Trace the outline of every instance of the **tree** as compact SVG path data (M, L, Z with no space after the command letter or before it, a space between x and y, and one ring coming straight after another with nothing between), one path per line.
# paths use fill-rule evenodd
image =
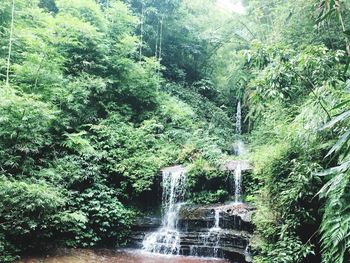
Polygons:
M9 78L11 62L12 43L13 39L14 21L15 19L15 0L13 0L12 3L11 19L10 32L9 40L8 53L7 63L6 78L6 84L8 87L9 83Z

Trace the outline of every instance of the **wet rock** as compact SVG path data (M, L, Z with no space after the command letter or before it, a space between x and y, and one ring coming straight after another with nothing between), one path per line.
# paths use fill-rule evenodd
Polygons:
M237 169L238 165L242 171L248 171L252 170L252 167L248 161L244 160L229 160L223 166L222 164L221 170L229 172L234 171Z
M149 217L140 217L135 220L132 226L132 230L131 234L129 238L129 245L134 248L142 248L142 243L146 235L147 235L157 230L161 225L161 219L158 217L151 217L147 216Z
M219 210L220 219L219 224L220 227L226 229L231 229L252 232L254 229L251 218L253 213L254 209L245 204L226 204L228 205L205 206L200 206L196 205L190 206L185 206L181 208L179 215L179 220L178 225L182 231L194 231L199 230L205 228L210 228L214 227L215 223L215 211Z
M242 263L251 262L249 254L247 250L252 233L254 229L251 219L254 209L246 204L237 203L222 205L209 205L205 206L193 205L185 205L180 208L177 228L180 234L180 254L185 255L215 257L225 258L235 263ZM142 242L146 235L156 231L161 225L161 219L156 217L143 217L136 220L133 227L133 232L131 236L131 243L133 247L142 248ZM216 214L219 219L217 224Z
M253 228L251 217L254 209L244 204L228 204L226 205L207 206L189 205L183 206L179 213L178 228L180 232L180 254L185 255L226 258L235 263L242 263L251 262L247 249L252 234ZM144 217L136 219L133 228L133 232L131 236L131 243L133 247L142 248L142 242L147 234L151 233L158 229L161 225L161 219L156 217ZM215 211L219 211L219 228L215 228Z
M228 259L232 262L241 263L251 262L249 254L247 250L252 233L254 229L251 219L254 209L246 204L240 203L234 203L232 204L209 206L188 205L181 208L179 215L178 227L181 232L181 254L199 256L220 257ZM219 220L216 224L216 212L219 216Z
M139 217L138 219L137 217L133 224L133 229L146 230L153 230L158 228L161 224L161 219L158 217Z

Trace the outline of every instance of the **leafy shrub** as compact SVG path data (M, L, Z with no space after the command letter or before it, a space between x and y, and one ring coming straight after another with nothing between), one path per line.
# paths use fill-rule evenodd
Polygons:
M226 190L220 189L219 189L215 191L205 191L195 192L191 194L190 195L190 202L192 202L196 204L207 204L222 203L228 199L229 195L229 194Z
M190 167L188 173L188 197L190 202L199 203L205 203L205 204L218 202L222 202L227 200L228 194L229 189L227 189L229 179L227 174L220 172L217 168L213 166L207 161L203 159L197 159Z
M6 237L2 232L0 229L0 261L3 262L12 262L20 257L16 256L20 251L6 239Z
M124 123L117 114L112 114L109 119L101 122L100 125L93 127L94 135L92 138L97 149L105 160L104 168L105 172L109 175L111 180L118 182L124 181L125 191L137 195L142 192L150 189L159 170L167 164L173 161L172 159L173 155L163 152L163 141L158 141L157 138L162 130L162 125L152 120L143 122L140 127L136 127L131 123ZM169 147L164 148L169 150Z
M117 192L113 189L101 184L97 184L92 187L87 189L80 193L73 193L72 203L73 207L84 214L87 217L85 226L77 234L74 238L74 241L67 243L70 245L88 247L110 243L114 246L123 244L126 240L127 236L129 233L134 213L117 200Z
M4 178L0 178L0 219L1 223L0 228L0 237L4 242L0 247L3 251L2 255L7 255L4 260L16 255L15 253L29 249L31 247L39 247L49 241L52 237L55 230L55 217L62 209L65 204L66 200L58 191L44 184L33 184L17 181L10 181ZM27 244L29 239L32 244Z
M217 139L216 143L222 148L227 148L231 145L233 130L232 120L229 117L224 110L217 106L211 101L201 95L181 86L172 84L169 84L164 87L164 90L173 95L177 97L192 107L196 115L195 118L196 122L198 122L199 126L197 129L201 129L206 132L206 136L215 138Z
M103 164L98 164L100 159L88 155L76 156L71 155L68 157L64 157L55 161L51 167L43 170L36 174L36 180L47 182L65 191L69 197L65 210L57 216L55 221L57 232L57 238L65 245L76 247L84 247L99 246L107 243L111 243L116 245L125 242L134 214L131 210L123 205L119 200L125 198L125 193L122 187L117 187L113 182L113 178L109 178L107 174L102 174Z
M318 208L316 200L314 198L322 183L319 177L314 173L321 168L313 159L315 153L308 152L304 149L300 147L280 144L273 147L267 146L270 150L263 153L260 157L264 162L264 167L258 161L254 176L260 181L259 197L255 199L258 209L254 219L257 228L257 232L260 236L260 241L255 243L259 251L258 262L268 262L272 257L277 262L302 262L314 254L314 245L310 242L317 228L315 228L319 221Z
M0 166L4 171L14 169L23 170L26 165L31 165L35 162L34 158L42 149L50 144L52 139L49 131L52 127L52 123L55 118L55 112L52 106L38 100L34 97L27 95L18 95L14 89L10 88L1 88L0 91L0 152Z

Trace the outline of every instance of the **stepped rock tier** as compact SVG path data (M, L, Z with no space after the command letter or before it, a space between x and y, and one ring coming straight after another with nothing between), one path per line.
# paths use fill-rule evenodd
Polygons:
M177 230L179 234L179 254L184 255L225 258L235 263L243 263L251 261L249 254L249 242L253 229L251 218L254 209L242 203L238 204L234 204L222 205L209 205L205 206L193 205L183 205L178 212ZM140 218L135 222L133 229L132 242L135 247L141 248L143 240L157 229L161 227L162 223L161 219L150 217Z
M249 171L253 168L248 161L244 160L228 160L221 168L222 170L228 172L233 172L237 170L237 168L239 168L243 171Z

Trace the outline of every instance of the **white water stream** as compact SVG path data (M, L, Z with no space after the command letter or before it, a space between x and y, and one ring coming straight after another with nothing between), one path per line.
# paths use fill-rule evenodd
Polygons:
M203 232L202 234L198 236L199 242L197 242L203 245L200 247L196 247L194 246L190 248L190 255L193 256L199 256L204 252L206 257L219 258L223 256L219 254L220 248L220 241L222 233L222 229L220 226L220 211L219 209L215 209L214 218L214 224L207 232ZM213 249L208 249L208 248L212 248Z
M185 192L186 170L180 166L175 166L173 167L167 168L162 171L163 187L163 192L162 201L164 212L161 228L146 237L143 242L143 249L150 252L165 254L179 254L180 250L180 234L177 228L178 216L179 210L184 200Z
M235 203L240 203L242 200L242 168L240 162L238 161L235 169L234 180L234 185ZM236 118L236 133L239 137L242 133L242 111L241 102L239 101L237 105ZM240 139L235 142L234 149L236 155L239 156L246 154L247 152L244 142Z
M234 192L235 190L235 203L239 203L241 202L242 192L242 171L241 166L238 162L236 169L235 170L234 178L235 186Z
M215 224L209 231L209 236L212 235L213 237L214 246L213 255L211 256L215 257L219 257L219 254L218 254L220 247L220 242L222 231L221 227L220 226L220 211L221 210L217 209L215 211Z
M239 101L237 105L236 118L236 133L237 135L241 135L242 133L242 111L241 102Z

